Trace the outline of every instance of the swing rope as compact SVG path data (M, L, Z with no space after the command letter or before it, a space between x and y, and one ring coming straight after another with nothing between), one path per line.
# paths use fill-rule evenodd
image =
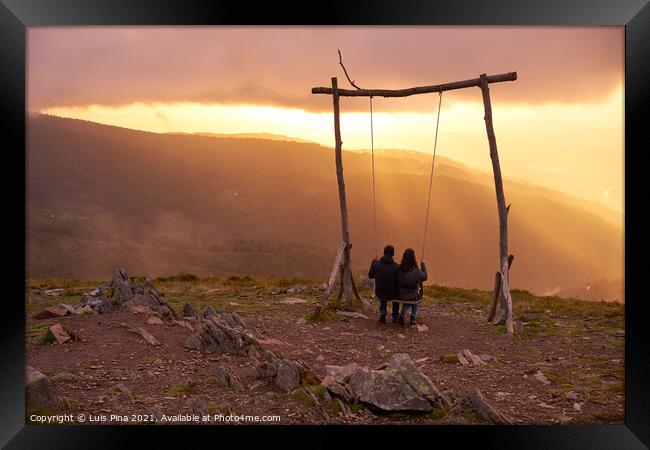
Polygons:
M373 203L374 234L374 244L375 256L378 256L377 247L377 226L376 203L375 176L374 144L373 114L372 100L372 96L369 97L370 111L370 117L371 139L371 150L372 172L372 181Z
M421 258L423 261L425 248L428 223L430 207L432 187L437 144L439 123L440 116L442 95L442 90L439 93L439 100L434 143L434 147L432 161L430 177L428 198L426 214L425 219L423 239Z

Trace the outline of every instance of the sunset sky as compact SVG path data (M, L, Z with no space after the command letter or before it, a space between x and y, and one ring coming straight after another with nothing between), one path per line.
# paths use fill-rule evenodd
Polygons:
M624 27L87 27L32 27L28 29L27 110L156 132L276 133L334 146L331 96L310 94L313 86L329 86L332 75L338 77L340 87L350 88L338 63L339 48L352 78L360 87L394 89L474 78L482 73L493 74L517 71L518 81L490 84L495 131L504 176L567 192L623 212L624 148ZM437 153L479 170L491 170L479 88L444 92ZM375 148L407 149L432 152L438 94L430 94L397 99L374 98ZM343 149L368 149L370 145L368 99L341 99Z

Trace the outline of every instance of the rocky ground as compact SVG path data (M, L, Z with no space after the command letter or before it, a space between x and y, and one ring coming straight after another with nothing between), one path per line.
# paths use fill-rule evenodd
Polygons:
M390 423L445 424L487 422L466 398L477 387L487 402L515 424L541 424L624 423L624 332L623 305L537 297L523 291L513 291L515 317L524 323L516 336L508 336L502 327L486 324L486 310L492 293L435 286L427 287L416 326L378 323L376 310L364 309L353 315L330 312L318 321L309 317L322 293L317 282L305 280L263 280L241 277L197 279L191 276L155 280L150 288L162 295L164 314L135 306L119 308L100 314L85 309L86 314L69 314L42 319L32 318L46 308L63 303L79 307L83 294L93 291L101 283L69 280L28 280L26 291L27 311L26 334L27 364L46 375L53 395L64 400L60 413L80 414L107 423L143 423L151 416L190 414L278 415L282 424L329 423L377 424ZM434 405L427 412L380 412L362 401L345 401L319 383L303 383L288 390L260 376L260 353L273 351L290 361L302 361L322 381L335 367L356 363L367 371L388 367L394 354L407 353L415 366L451 403ZM185 345L200 326L201 319L179 322L185 303L191 303L198 314L209 305L218 315L234 311L257 341L254 351L208 353ZM64 335L58 341L49 329L58 323ZM182 423L188 417L178 417L166 423ZM45 408L27 413L53 413ZM368 298L371 290L365 289L361 294Z

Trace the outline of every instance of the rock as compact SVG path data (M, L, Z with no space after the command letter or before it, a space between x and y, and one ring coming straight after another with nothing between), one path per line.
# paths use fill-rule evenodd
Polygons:
M517 334L522 335L524 331L524 327L523 322L519 320L515 320L513 324L514 332Z
M148 306L142 305L129 305L128 308L131 312L139 314L153 315L155 312L153 309Z
M326 390L328 392L335 397L340 399L347 403L351 403L354 399L352 394L345 386L345 385L337 382L330 376L325 376L321 382L321 386L323 386Z
M57 306L66 310L70 314L76 314L77 312L75 307L71 305L62 303L61 303Z
M316 359L317 361L322 362L325 360L324 356L319 354Z
M266 382L272 382L287 392L291 391L302 384L316 384L320 383L320 379L311 369L307 364L300 360L290 360L282 357L271 351L265 351L263 355L263 360L258 362L255 367L256 377L268 380Z
M466 357L461 353L458 353L457 355L458 361L461 365L466 366L470 365L470 361L468 361Z
M565 393L565 398L569 399L570 400L577 400L578 398L578 397L577 393L573 391L568 391L570 392Z
M200 326L196 332L189 337L185 343L185 348L197 350L210 353L212 352L229 353L243 353L245 345L244 338L240 332L218 321L206 321Z
M417 324L416 327L418 332L425 332L429 329L427 325L421 324Z
M33 319L41 320L46 319L59 317L63 317L69 314L68 310L60 306L52 306L45 309L37 313L32 316Z
M295 324L298 326L301 326L306 324L307 322L305 318L299 318L296 322Z
M399 333L398 332L397 337L401 339L405 339L405 336L403 334Z
M560 414L558 419L560 423L560 424L564 425L569 423L572 419L571 417L564 414Z
M64 289L60 288L56 288L58 289L53 289L45 290L43 293L46 295L50 296L54 296L54 297L63 295L64 291Z
M329 376L335 381L339 383L344 384L348 383L350 378L360 367L357 363L354 363L344 366L325 365L325 369L327 376Z
M533 374L533 378L545 385L547 385L551 384L551 383L540 370L538 370Z
M27 366L25 377L25 406L27 412L48 410L52 412L56 412L60 411L66 407L66 401L62 398L55 395L52 391L49 379L42 373L31 366Z
M382 340L387 340L387 338L380 332L376 330L370 330L372 331L368 332L368 336Z
M153 325L162 325L163 323L162 319L160 317L153 315L155 316L149 316L147 319L147 323Z
M580 403L575 403L574 402L573 407L576 412L581 412L582 408L582 404Z
M197 317L196 311L195 310L193 306L189 303L185 303L183 307L183 317Z
M541 313L527 313L522 316L522 320L525 322L529 322L536 321L540 320L543 316L545 314Z
M293 390L300 384L301 380L300 368L294 361L282 360L278 362L275 383L281 388L288 392Z
M297 285L299 286L294 286L288 289L287 290L286 292L290 294L298 294L304 292L306 288L302 285Z
M368 319L368 317L367 316L363 314L358 312L348 311L337 310L336 313L343 316L357 318Z
M469 393L467 397L471 407L483 417L488 423L500 425L512 424L512 420L500 412L495 408L489 404L479 389L475 387Z
M341 367L333 366L326 366L327 376L321 384L334 396L338 397L347 402L353 401L361 403L373 411L390 412L429 412L438 406L447 407L451 405L449 399L438 391L433 385L430 379L418 369L407 354L394 354L385 368L378 370L360 367L356 363Z
M136 328L131 328L128 330L132 333L140 335L147 343L153 346L157 346L161 344L157 340L154 336L149 333L148 331L141 327L134 327Z
M615 332L615 336L620 337L625 337L625 330L619 330Z
M488 354L481 354L479 356L482 361L487 362L494 360L494 357Z
M80 315L89 315L93 314L93 310L91 306L90 305L86 305L82 307L77 309L76 308L75 314Z
M238 391L246 390L244 386L235 374L223 367L218 367L215 373L215 379L218 385L225 387L230 387Z
M102 284L96 289L88 293L83 294L80 303L82 307L88 305L98 314L103 314L129 307L147 306L156 313L167 319L176 318L176 314L170 306L166 299L157 292L148 278L143 281L130 279L123 269L117 269L114 273L110 284Z
M172 323L173 325L177 325L188 329L192 331L194 331L194 328L192 324L186 320L179 320L177 321L173 321Z
M211 305L208 305L202 312L203 317L206 318L206 319L216 315L216 313L212 307Z
M481 365L485 365L485 362L482 361L481 358L476 355L472 353L467 349L463 349L462 351L462 355L466 357L468 361L471 361L472 365L477 366Z
M280 301L280 303L287 304L295 304L308 303L308 301L303 299L290 297Z
M49 329L51 333L54 337L56 340L58 344L62 344L70 340L71 336L65 331L61 325L57 323L57 324L51 326Z
M249 357L255 360L258 360L261 356L258 350L252 345L250 345L245 347L245 354Z

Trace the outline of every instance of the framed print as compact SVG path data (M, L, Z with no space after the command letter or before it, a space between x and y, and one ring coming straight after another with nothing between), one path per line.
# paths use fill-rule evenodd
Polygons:
M239 440L250 432L312 439L316 432L337 442L350 432L401 445L413 437L512 448L643 448L650 443L647 402L648 357L639 264L642 209L627 201L637 195L645 138L641 113L647 103L649 9L645 1L598 3L469 2L335 3L321 12L235 4L92 2L2 1L3 102L8 175L24 179L6 184L12 239L17 249L6 276L16 293L5 298L2 444L8 448L115 447L139 438L188 441L197 432Z

